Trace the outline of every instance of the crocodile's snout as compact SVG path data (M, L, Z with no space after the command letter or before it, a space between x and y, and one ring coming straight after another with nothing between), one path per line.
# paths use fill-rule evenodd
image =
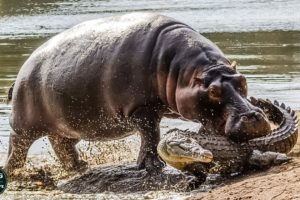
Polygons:
M200 151L198 147L197 149L193 151L192 149L192 152L194 152L192 156L194 159L195 157L195 160L202 162L207 163L211 162L213 158L213 156L212 152L211 152L208 150L201 148Z
M169 158L169 159L173 157L174 161L187 162L198 162L207 163L211 162L213 158L213 154L208 150L205 149L201 147L197 141L191 138L180 135L173 135L175 136L168 137L165 143L166 146L165 151L167 151Z

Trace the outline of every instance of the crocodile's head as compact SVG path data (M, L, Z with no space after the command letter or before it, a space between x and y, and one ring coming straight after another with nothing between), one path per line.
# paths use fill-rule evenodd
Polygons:
M176 133L171 133L173 134L168 134L168 136L162 139L159 144L157 148L158 150L159 156L170 165L178 169L182 169L189 164L194 163L200 162L203 163L208 163L212 161L213 157L212 153L208 150L202 148L196 140Z

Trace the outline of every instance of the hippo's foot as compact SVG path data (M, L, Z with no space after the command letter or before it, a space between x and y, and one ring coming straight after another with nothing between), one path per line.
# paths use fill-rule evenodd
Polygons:
M145 155L140 155L138 160L137 163L137 170L146 169L147 172L152 175L156 175L161 174L162 170L165 165L165 163L159 159L160 158L156 155L150 154L151 153L145 154L147 153L140 152L140 154L144 154Z
M273 165L276 165L284 163L292 159L290 158L286 155L286 154L274 152L266 151L268 152L262 152L258 150L254 150L251 155L248 161L250 165L252 165L260 168L264 168L269 167Z
M11 170L9 168L5 167L3 168L5 172L5 173L7 176L8 178L9 176L9 181L23 180L25 176L24 175L24 168L18 168Z

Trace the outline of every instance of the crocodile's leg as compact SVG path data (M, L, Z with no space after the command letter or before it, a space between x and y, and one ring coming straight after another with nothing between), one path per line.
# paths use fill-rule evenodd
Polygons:
M292 160L286 154L274 152L268 151L266 152L262 152L258 150L254 150L248 160L248 163L253 166L261 168L265 168L275 164L276 165L281 164L290 160Z
M188 172L192 174L197 177L198 181L201 183L205 182L207 177L208 171L209 173L209 168L211 168L211 164L209 163L201 163L197 162L199 163L193 163L185 166L185 168L183 170Z

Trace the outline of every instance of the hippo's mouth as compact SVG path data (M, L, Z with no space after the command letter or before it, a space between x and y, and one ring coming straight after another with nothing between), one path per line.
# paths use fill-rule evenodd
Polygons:
M261 136L268 132L272 132L268 118L263 111L256 111L256 107L255 109L245 112L238 112L236 109L224 111L221 118L214 118L215 121L213 121L204 125L206 131L214 134L223 135L228 137L236 142L241 142Z
M247 141L251 139L263 136L267 133L271 132L271 128L269 120L263 110L249 102L248 110L244 112L240 112L234 109L229 109L222 119L219 124L219 131L227 136L236 142L242 142Z

